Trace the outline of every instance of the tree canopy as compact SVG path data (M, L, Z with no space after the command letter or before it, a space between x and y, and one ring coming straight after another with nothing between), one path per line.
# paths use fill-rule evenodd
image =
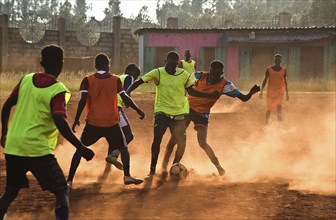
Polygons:
M336 0L225 0L157 0L156 15L156 21L149 16L148 7L144 5L139 11L137 15L126 19L140 27L150 25L164 27L168 18L173 17L178 18L178 23L179 27L188 28L204 28L225 27L229 26L238 27L266 27L279 26L279 15L282 11L290 13L291 19L291 26L336 26ZM0 14L8 14L11 20L19 20L24 18L39 19L46 22L61 17L74 20L89 20L88 11L92 6L87 4L86 0L77 0L72 4L67 0L63 1L55 0L0 0ZM106 18L111 18L115 16L123 16L120 6L120 0L109 0L107 8L100 13L105 13Z

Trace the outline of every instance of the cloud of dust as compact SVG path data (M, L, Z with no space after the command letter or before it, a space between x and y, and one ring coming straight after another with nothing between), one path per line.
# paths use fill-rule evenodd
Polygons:
M235 140L234 144L225 148L221 154L213 148L227 172L227 177L230 182L268 182L272 181L289 183L289 188L309 192L321 194L336 194L336 161L335 142L336 138L335 121L335 111L323 114L319 113L312 113L313 118L303 114L289 123L283 122L280 128L276 122L264 128L251 133L247 139ZM209 173L210 169L217 175L217 171L205 155L204 151L199 148L187 160L199 174ZM196 158L202 158L198 164L195 164ZM251 122L245 126L256 126ZM198 145L196 141L191 145Z
M83 158L82 158L75 175L73 185L75 188L84 184L97 182L99 183L108 182L109 184L114 183L121 184L122 182L123 172L111 166L105 162L105 158L107 154L108 147L105 139L101 139L96 143L89 148L94 151L95 155L91 161L87 161ZM67 178L70 167L72 158L75 152L76 148L71 145L70 143L65 141L64 144L58 146L55 152L56 158L62 169Z

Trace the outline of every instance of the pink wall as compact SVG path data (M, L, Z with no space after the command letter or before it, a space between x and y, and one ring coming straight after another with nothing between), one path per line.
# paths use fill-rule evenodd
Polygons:
M237 46L232 45L228 47L227 48L227 57L226 68L227 78L231 80L232 81L236 81L238 80L239 72L239 49Z
M191 51L192 57L196 62L196 63L200 64L200 47L214 47L219 46L220 43L219 40L222 34L173 34L157 33L152 34L147 34L147 42L146 46L153 47L164 47L179 46L179 54L181 59L185 58L184 57L184 51L188 49Z

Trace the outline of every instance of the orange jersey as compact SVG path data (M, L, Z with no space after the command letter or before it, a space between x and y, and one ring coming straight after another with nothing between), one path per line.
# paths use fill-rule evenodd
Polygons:
M284 79L286 71L285 68L281 68L281 70L279 71L275 71L271 68L273 67L268 67L267 69L269 76L269 81L267 91L267 96L270 97L276 97L284 94L285 92L285 81Z
M87 76L88 82L88 94L86 106L87 108L87 115L86 122L91 125L95 126L104 127L109 127L119 123L118 104L118 97L117 95L120 89L119 88L118 83L122 84L118 76L112 75L110 77L102 79L98 78L93 75Z
M225 78L221 78L220 82L216 84L208 84L206 81L207 77L209 73L207 72L203 72L201 77L196 83L193 87L196 90L205 93L209 93L209 94L213 93L218 90L219 94L222 94L223 89L227 81ZM219 98L216 99L212 98L208 98L192 96L189 96L188 99L190 107L190 108L199 113L210 113L210 109L216 102Z

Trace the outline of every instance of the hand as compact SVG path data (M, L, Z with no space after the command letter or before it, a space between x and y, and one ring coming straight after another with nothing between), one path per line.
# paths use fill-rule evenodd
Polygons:
M259 85L257 84L256 84L251 88L250 92L253 94L254 94L260 91L261 90Z
M139 110L138 108L137 113L141 116L139 117L141 120L145 118L145 113L140 109Z
M76 131L75 128L77 124L79 126L80 125L80 121L76 120L75 120L72 126L72 130L75 134Z
M82 157L83 157L88 161L89 161L93 158L95 154L94 153L91 149L88 148L83 146L79 151L80 151Z
M1 145L4 149L5 147L6 139L6 135L2 135L1 138Z
M262 99L263 93L261 92L260 91L259 98Z

